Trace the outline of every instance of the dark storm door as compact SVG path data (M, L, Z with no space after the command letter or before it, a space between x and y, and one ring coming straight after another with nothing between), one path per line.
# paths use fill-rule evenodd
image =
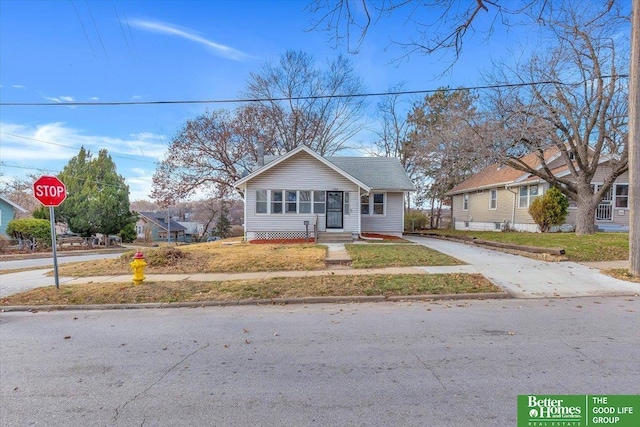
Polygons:
M339 191L328 191L327 194L326 221L326 229L343 229L343 192Z

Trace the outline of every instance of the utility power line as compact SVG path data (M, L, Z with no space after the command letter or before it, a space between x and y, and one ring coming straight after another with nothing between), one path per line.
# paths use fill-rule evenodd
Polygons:
M29 102L0 102L0 106L112 106L135 105L162 105L215 104L238 103L251 103L308 100L321 99L344 98L356 98L373 97L395 95L405 95L428 94L442 91L451 92L462 90L479 90L509 88L543 85L579 86L585 83L585 81L568 83L555 80L549 80L547 81L514 83L474 86L454 88L445 88L418 90L391 91L349 94L314 95L291 97L242 98L230 99L185 100L128 101L110 101L69 102L59 103ZM610 75L604 76L600 77L606 79L615 77L620 78L628 78L629 74L620 74L614 76Z

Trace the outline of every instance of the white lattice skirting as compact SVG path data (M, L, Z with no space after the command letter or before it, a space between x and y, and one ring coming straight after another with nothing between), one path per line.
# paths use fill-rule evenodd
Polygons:
M247 240L264 240L287 239L303 239L306 237L306 233L303 231L261 231L257 232L247 232ZM310 230L309 234L309 238L313 238L313 234Z

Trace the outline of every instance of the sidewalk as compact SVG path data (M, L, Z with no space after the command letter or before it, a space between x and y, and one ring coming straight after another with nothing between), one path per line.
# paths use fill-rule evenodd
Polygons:
M493 283L502 288L515 298L581 297L586 296L633 296L640 295L640 284L620 280L604 275L596 268L572 262L547 262L455 242L432 238L411 236L406 239L454 257L470 264L476 272L482 274ZM617 264L607 263L606 268Z

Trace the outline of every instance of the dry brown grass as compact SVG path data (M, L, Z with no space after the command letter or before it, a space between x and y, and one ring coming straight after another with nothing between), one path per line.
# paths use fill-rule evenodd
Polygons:
M618 279L638 283L640 283L640 277L636 277L630 274L628 269L623 269L618 268L616 269L610 269L602 270L601 273L611 276ZM640 286L637 291L640 292Z
M141 285L108 283L77 285L62 285L58 291L53 287L40 288L1 299L1 305L66 305L187 302L309 297L318 296L345 296L378 295L391 296L448 294L490 292L500 292L501 289L493 285L481 275L463 274L435 274L433 275L381 275L359 276L319 276L300 278L277 278L266 280L251 280L216 282L146 282Z
M327 247L311 244L275 245L253 245L239 242L229 245L227 240L178 247L168 247L142 250L148 264L145 270L145 274L201 273L246 272L292 270L316 270L325 268L324 262ZM115 259L74 263L60 266L59 274L63 276L82 277L109 275L131 274L130 263L135 251L130 251Z

